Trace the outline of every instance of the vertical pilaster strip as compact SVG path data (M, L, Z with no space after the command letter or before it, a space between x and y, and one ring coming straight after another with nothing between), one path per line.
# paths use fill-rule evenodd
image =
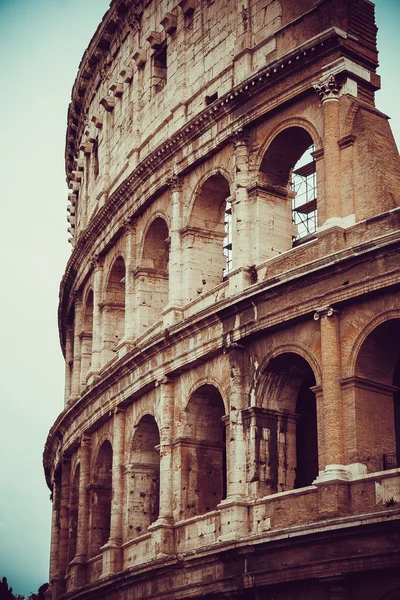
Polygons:
M247 496L246 483L246 445L243 428L242 415L242 410L247 407L246 364L246 351L244 347L238 344L232 344L223 350L228 354L230 369L230 380L229 389L230 407L229 422L229 438L227 435L227 461L228 465L227 490L227 500L232 501L237 501L242 500Z
M61 482L59 477L54 479L52 489L52 520L51 531L50 554L49 579L51 584L57 576L58 558L59 536L59 520L60 516L59 512L60 508Z
M334 76L330 75L329 77L313 84L320 98L323 112L323 136L325 172L325 199L326 223L333 219L340 219L342 215L341 188L340 185L341 177L339 140L340 136L339 121L339 86Z
M124 340L129 343L133 343L135 337L135 320L134 316L135 308L135 286L134 275L136 239L136 228L128 223L125 226L125 266L126 270L125 277L125 331Z
M314 319L320 322L321 346L323 412L325 463L324 467L326 471L338 471L337 467L342 465L344 460L343 445L342 409L340 380L341 374L340 324L339 313L331 307L325 307L317 311L314 315Z
M161 413L162 417L160 435L160 504L158 522L165 524L171 524L172 520L173 506L173 479L172 456L172 442L174 414L174 383L172 379L165 377L159 383L161 395Z
M74 338L73 361L72 383L71 388L71 393L72 399L76 399L79 395L80 391L81 353L81 345L82 315L82 298L75 294L74 309Z
M240 268L245 268L252 264L251 239L251 233L250 229L251 225L249 199L248 195L249 163L249 156L248 145L249 137L247 131L240 129L233 137L235 161L236 185L235 196L232 203L232 216L233 220L232 227L233 240L232 245L232 264L233 270Z
M101 308L100 308L102 288L103 268L103 262L96 258L94 261L93 292L93 319L92 342L92 357L91 368L90 370L92 374L97 374L100 369L101 345Z
M87 556L87 552L89 509L87 487L90 481L90 460L91 440L89 436L85 435L81 437L80 448L80 468L79 491L78 516L77 531L77 536L76 555L74 560L85 561Z
M111 512L110 535L109 544L120 545L122 542L123 503L124 495L124 483L123 470L125 451L125 422L126 410L118 408L114 411L113 428L113 451L112 474L112 497Z
M169 300L168 305L172 307L174 306L179 307L182 303L182 250L180 232L182 226L181 203L181 195L182 181L178 176L173 176L168 181L168 185L170 190L171 200L171 219L170 242L169 271Z
M62 580L65 576L67 565L67 558L69 529L69 509L70 487L71 466L70 457L64 457L62 462L61 479L61 492L60 505L59 528L58 561L57 559L57 572Z
M72 384L72 370L71 368L73 364L73 351L74 331L73 324L68 323L66 327L66 335L65 358L65 406L68 402L69 398L71 394Z

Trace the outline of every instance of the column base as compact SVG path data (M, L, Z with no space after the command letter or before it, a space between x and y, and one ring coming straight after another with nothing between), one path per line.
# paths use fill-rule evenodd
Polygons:
M151 534L152 545L157 559L169 556L175 553L175 544L174 529L172 519L165 517L161 517L149 526L148 530Z
M86 385L88 386L95 382L96 378L97 380L99 376L99 371L89 371L89 372L86 377Z
M79 588L87 582L87 577L86 556L75 556L73 560L69 563L69 586L68 584L69 591Z
M106 577L122 570L122 549L119 543L111 541L108 541L101 549L103 557L102 568L102 577Z
M118 353L118 358L121 358L127 354L134 348L135 344L133 340L131 339L124 339L117 345L116 349Z
M350 478L349 479L348 467L344 465L338 464L330 464L332 465L327 465L323 471L320 471L316 479L314 480L313 485L317 485L321 483L329 482L334 481L343 481L348 482Z
M355 214L352 214L345 217L331 217L326 220L322 226L318 227L318 232L326 230L326 229L334 227L347 228L355 224L356 220L355 218Z
M179 305L169 304L164 309L162 312L163 324L164 328L169 327L173 325L182 321L183 317L183 307Z
M229 273L228 277L229 287L229 297L233 296L242 291L254 283L256 282L252 280L252 270L248 267L240 267Z
M325 469L317 478L313 483L318 489L318 511L321 517L330 518L347 514L350 506L349 476L346 467L342 465L335 465L327 465Z
M243 538L244 536L248 535L249 530L248 509L248 504L244 498L239 500L235 498L228 498L223 500L219 503L217 508L220 510L221 526L221 535L218 537L219 541L229 541Z

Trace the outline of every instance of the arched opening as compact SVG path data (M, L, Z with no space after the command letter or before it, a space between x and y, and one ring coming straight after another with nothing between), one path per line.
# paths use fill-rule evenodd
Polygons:
M140 333L158 321L162 311L168 303L168 286L169 276L168 272L169 264L169 231L166 223L161 217L157 217L151 224L144 239L143 250L141 265L135 272L135 285Z
M107 364L115 355L119 342L124 338L125 310L125 263L121 255L115 261L109 275L106 287L105 300L102 309L103 356L103 364Z
M306 130L298 126L291 126L279 133L273 140L267 149L262 160L258 177L257 194L257 210L259 218L255 243L259 256L260 262L290 249L299 235L304 236L305 226L300 223L307 223L311 232L316 216L316 196L311 191L311 184L316 190L315 164L309 154L310 149L313 145L313 139ZM295 184L293 190L292 181L293 173L297 174L297 184L295 174ZM303 157L308 154L310 160L305 165ZM298 180L303 179L302 186Z
M158 518L159 506L160 458L159 447L160 441L159 430L155 420L151 415L145 415L140 421L134 434L131 447L128 486L128 526L129 530L128 537L130 539L146 532L150 524Z
M292 216L294 225L297 227L297 235L293 243L299 242L301 240L313 235L317 229L317 198L316 175L316 161L313 155L314 145L312 144L299 159L293 169L291 180L291 189L294 195L292 199Z
M231 214L230 191L228 181L220 174L215 174L205 181L197 193L193 206L188 226L184 230L182 235L184 258L183 287L186 300L193 300L201 294L221 283L231 267L232 259L232 237Z
M76 468L72 479L70 493L69 525L68 548L68 562L72 561L76 554L77 536L78 516L79 494L80 464L78 464Z
M248 480L253 484L255 495L264 495L303 487L312 484L318 474L317 412L315 395L311 388L315 385L314 373L307 361L297 354L289 352L280 355L271 360L263 372L262 376L264 380L261 390L258 408L248 409L245 424L250 455L254 458L249 462Z
M192 394L186 408L185 433L181 456L183 509L183 518L203 514L216 509L218 505L226 496L227 487L226 482L227 476L225 425L223 421L225 410L222 398L218 390L213 385L203 385Z
M400 349L398 341L400 337L400 319L391 319L377 326L366 338L360 348L355 365L355 376L350 389L354 396L355 431L354 442L355 460L367 465L369 471L393 468L399 466L400 432Z
M89 552L91 557L95 556L99 553L102 546L108 541L110 533L112 491L112 463L113 451L110 443L107 439L102 445L99 451L95 462L93 466L92 479L90 486L90 496L89 500L90 510L90 529Z
M83 331L81 337L81 380L83 385L85 384L87 375L90 370L92 357L92 346L93 324L93 291L90 290L87 297L83 317Z

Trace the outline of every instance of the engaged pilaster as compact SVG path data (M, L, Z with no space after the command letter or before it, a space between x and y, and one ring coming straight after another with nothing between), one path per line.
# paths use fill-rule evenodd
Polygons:
M322 229L335 225L342 226L342 213L341 190L340 183L341 179L340 156L340 149L338 143L340 138L339 119L339 93L340 87L334 75L331 75L313 84L314 88L320 97L323 114L323 134L325 174L325 221L322 225Z
M230 383L229 388L230 412L227 418L226 444L227 450L227 497L218 505L221 509L221 539L231 539L244 536L248 531L248 518L246 472L246 445L243 428L242 412L247 406L247 397L246 364L246 351L244 346L233 343L224 348L224 353L228 355L230 370Z
M90 372L88 374L87 379L88 383L92 382L98 374L100 370L101 346L101 310L100 306L101 300L101 295L103 272L103 262L101 259L95 258L93 262L94 269L93 280L93 322L92 345L92 356Z
M180 320L181 318L182 294L182 248L180 231L182 227L181 204L181 199L182 179L175 175L167 181L170 190L171 204L170 254L169 255L169 289L168 306L163 310L164 318L164 325L168 326Z
M76 554L70 565L70 583L71 589L77 589L86 582L86 562L88 551L88 532L89 512L88 493L87 488L90 482L90 464L91 438L85 434L81 439L80 446L80 466L79 489L78 517L77 532Z
M341 479L348 480L347 472L343 464L344 455L343 448L343 436L341 390L340 380L341 370L340 325L339 312L331 307L323 307L315 312L314 319L320 322L321 348L322 378L322 396L324 453L325 459L324 470L319 476L318 480Z
M58 583L57 587L59 592L65 591L65 576L67 567L68 557L69 522L69 509L70 487L71 463L69 457L64 457L63 459L61 471L61 491L60 498L59 521L58 553L57 560L57 575Z
M125 225L125 312L125 317L124 338L118 347L119 351L119 357L122 357L126 352L130 350L134 342L136 336L135 317L134 319L135 307L135 282L134 275L136 247L136 227L128 221Z
M73 361L74 330L74 327L72 323L68 323L66 327L66 335L65 358L65 404L66 406L71 395L72 383Z
M74 335L73 358L73 366L71 388L70 403L79 397L81 384L80 375L81 377L81 341L82 319L82 297L76 294L74 304Z
M125 422L126 410L118 408L114 411L113 426L113 451L112 474L112 496L111 511L110 534L109 540L103 548L103 567L102 574L105 576L119 571L122 566L122 551L121 547L122 539L123 510L124 488L124 478L123 471L125 452Z
M236 187L233 201L232 202L232 272L229 279L230 295L234 294L248 286L250 282L249 267L252 263L251 230L251 216L250 203L248 194L249 176L249 151L248 149L249 137L247 130L239 129L233 137L236 180Z

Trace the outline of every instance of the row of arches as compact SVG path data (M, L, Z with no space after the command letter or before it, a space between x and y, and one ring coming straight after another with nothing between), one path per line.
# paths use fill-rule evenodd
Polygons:
M160 320L163 310L178 298L178 305L184 305L219 285L235 266L235 246L237 234L235 211L235 200L231 193L232 186L225 171L215 170L196 190L187 225L179 230L179 242L172 245L170 216L157 212L145 231L138 236L137 259L130 256L132 246L118 249L112 262L107 261L100 290L96 296L92 282L84 289L80 337L80 378L83 385L92 365L93 341L95 333L100 333L100 366L106 365L116 354L119 344L125 339L138 337ZM315 231L316 199L315 162L309 154L313 141L309 132L299 127L292 126L279 133L267 149L261 163L254 197L248 198L247 203L254 206L259 217L257 223L258 232L254 232L254 252L257 262L290 249L296 239ZM295 185L297 190L305 188L307 201L302 209L295 201L296 195L292 190L296 176L303 183ZM306 168L314 174L312 186L295 166L311 158ZM72 329L76 315L72 306L67 323ZM314 228L307 225L311 222L309 208L304 209L305 205L314 207ZM96 307L100 307L101 315L99 322L94 322ZM306 210L307 220L299 221L300 210ZM77 342L76 332L70 339L71 346ZM72 357L76 354L73 347L68 352ZM247 259L249 265L254 261L250 255ZM127 297L133 294L133 301Z
M233 470L242 462L247 500L257 500L281 492L305 488L316 482L325 466L322 449L328 435L324 423L323 372L311 352L282 345L280 351L275 351L260 363L255 374L255 401L240 409L243 438L240 457L235 456L239 446L232 447L231 412L237 410L229 396L229 387L221 389L218 381L208 377L208 382L198 383L183 406L179 407L179 391L174 395L176 423L170 425L168 446L173 467L170 472L174 492L170 514L175 524L219 509L232 495ZM83 493L88 507L87 538L87 559L97 557L110 539L112 516L116 503L122 506L122 544L147 534L162 515L163 483L162 471L165 466L161 442L165 429L162 404L152 413L149 396L137 416L137 421L124 417L126 425L123 457L116 461L114 455L116 442L110 427L94 435L90 451L89 484L82 488L82 456L78 451L69 478L68 519L68 562L73 562L77 547L78 525ZM343 380L341 404L347 407L345 419L354 420L351 439L343 439L346 450L346 463L363 463L369 473L397 467L400 463L400 351L396 342L400 333L400 317L380 322L355 344L354 376ZM123 473L123 487L116 487L115 469ZM348 424L343 423L343 437L348 430Z

